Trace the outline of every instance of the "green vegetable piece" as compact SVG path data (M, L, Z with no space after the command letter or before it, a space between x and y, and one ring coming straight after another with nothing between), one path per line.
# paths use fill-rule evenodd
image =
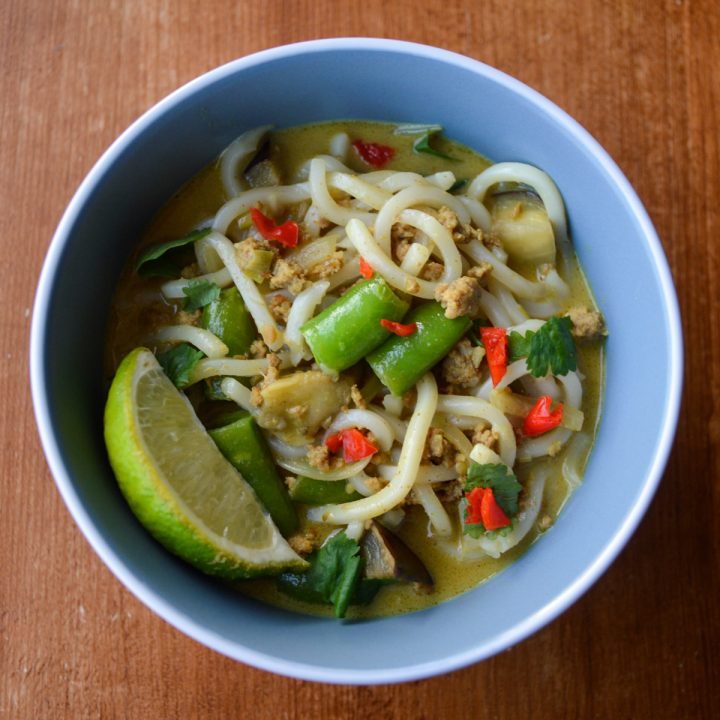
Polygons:
M510 359L515 360L526 355L529 372L535 377L544 377L550 369L554 375L565 375L569 372L577 369L576 347L571 333L572 323L571 318L553 316L536 332L529 331L523 336L516 332L509 333L508 342Z
M157 355L157 359L165 373L176 386L181 389L188 386L190 382L190 375L199 361L204 357L204 353L187 343L180 343L172 348Z
M271 516L281 533L287 537L297 530L298 522L295 510L283 481L278 473L265 439L254 420L248 413L244 413L240 418L231 423L208 431L222 453L240 472L244 478L251 486Z
M249 277L256 282L260 283L264 281L269 271L275 256L273 252L269 250L257 249L252 250L250 254L244 259L243 270Z
M453 194L462 190L466 187L469 181L466 179L457 179L453 184L448 190L449 193Z
M409 303L396 295L382 277L376 274L372 279L359 283L348 291L338 300L303 326L301 330L317 362L322 366L334 371L341 371L353 365L386 340L391 333L380 325L382 318L399 322L407 311Z
M240 355L248 353L252 344L258 336L254 322L237 289L233 287L222 291L217 299L204 307L201 321L202 327L209 330L219 337L228 347L230 355Z
M393 134L398 135L405 135L428 134L442 131L442 126L437 124L403 124L398 126L394 129Z
M415 385L424 373L440 361L470 328L472 322L468 317L446 318L444 310L439 303L432 301L414 308L405 319L405 323L417 322L417 331L406 337L393 336L367 357L368 362L377 376L391 391L395 395L402 395Z
M355 491L348 491L348 484L347 480L330 481L317 480L301 476L291 484L289 493L291 498L294 502L312 505L322 505L332 503L342 503L361 499L361 495Z
M359 582L362 562L359 555L360 545L343 532L333 535L317 552L309 556L310 567L305 573L285 572L278 577L278 588L283 592L306 602L319 603L328 603L334 606L335 616L340 618L345 617L349 605L353 602ZM358 595L367 602L369 588L364 588Z
M451 161L457 161L457 158L452 157L433 148L430 144L430 139L433 133L434 132L427 132L419 138L413 143L413 152L420 154L421 153L430 155Z
M220 289L216 284L204 279L202 280L191 280L187 286L183 288L183 292L186 297L184 304L184 309L189 312L199 309L209 304L218 298L220 294Z
M211 232L211 228L194 231L183 237L149 247L139 258L136 267L136 272L142 277L176 277L184 264L178 260L178 253L173 251L184 247L202 238Z

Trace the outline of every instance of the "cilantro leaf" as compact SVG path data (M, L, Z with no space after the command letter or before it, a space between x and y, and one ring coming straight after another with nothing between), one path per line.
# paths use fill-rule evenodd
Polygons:
M568 317L559 317L553 316L532 336L527 361L528 368L534 377L544 377L550 368L555 375L566 375L569 371L577 369L577 364L575 344L571 334L572 320Z
M531 340L535 333L529 330L524 337L517 332L513 331L507 335L508 362L512 362L524 357L527 357L530 351Z
M572 323L569 317L562 317L552 316L537 332L529 331L523 336L516 332L511 332L508 336L508 358L511 362L527 356L527 365L530 372L534 377L544 377L550 369L554 375L565 375L570 371L577 369L577 361L575 344L571 333Z
M180 343L172 348L157 355L157 359L165 373L176 386L181 389L187 386L190 382L190 375L200 359L204 358L204 353L187 343Z
M154 277L176 277L183 265L177 258L178 253L172 251L182 248L202 238L210 232L211 228L194 231L185 236L149 247L142 254L138 260L136 267L138 275L145 278Z
M471 461L468 471L465 491L467 492L477 487L492 488L496 502L508 517L515 515L518 511L518 497L522 487L513 473L504 464L479 464Z
M430 145L430 139L433 132L426 132L413 143L413 152L427 154L444 159L452 161L456 161L457 159L435 149Z
M193 311L208 305L220 296L220 289L216 284L205 279L201 280L191 280L186 287L183 287L183 292L186 297L183 308L187 311Z
M335 616L340 618L344 617L351 602L359 600L355 598L362 561L359 554L360 545L342 532L332 537L317 552L310 556L310 568L304 573L283 573L278 580L280 589L302 600L313 602L328 603L334 606ZM371 588L365 588L360 599L364 599Z

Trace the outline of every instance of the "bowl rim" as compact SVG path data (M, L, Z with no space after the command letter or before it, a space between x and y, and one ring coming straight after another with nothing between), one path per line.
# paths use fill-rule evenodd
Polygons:
M615 559L634 532L654 496L671 451L680 409L683 374L683 345L679 306L668 263L653 224L634 189L609 154L578 122L543 95L513 77L482 62L442 48L400 40L360 37L338 37L300 42L270 48L230 61L195 78L160 100L133 122L103 153L76 190L55 231L44 261L35 296L30 338L30 372L32 401L41 443L56 486L76 524L107 567L134 596L171 625L202 644L226 656L264 670L299 679L342 684L382 684L417 680L456 670L489 657L517 643L548 624L586 592ZM575 137L594 157L622 195L637 222L654 264L665 305L668 336L668 384L663 421L654 456L639 494L624 522L590 565L541 610L503 635L469 650L423 663L382 670L349 670L287 660L249 648L219 636L180 611L131 572L109 544L86 510L63 462L62 453L52 426L43 366L43 351L49 305L57 269L71 230L94 187L126 148L159 118L200 89L253 66L302 54L333 51L392 52L438 62L485 76L530 102Z

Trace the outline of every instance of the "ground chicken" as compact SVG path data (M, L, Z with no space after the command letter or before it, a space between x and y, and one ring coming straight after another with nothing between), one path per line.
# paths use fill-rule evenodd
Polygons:
M392 226L391 233L391 239L393 243L402 241L403 240L410 242L414 241L418 231L412 226L401 223L396 223Z
M423 453L422 463L431 463L435 465L442 465L446 467L452 467L455 463L456 452L454 447L445 437L441 429L431 427L428 433Z
M453 239L456 244L464 244L476 238L482 241L483 237L482 230L474 228L468 224L462 224L454 211L444 205L437 211L437 219L451 234Z
M312 445L308 448L308 452L307 456L308 462L311 466L327 472L331 469L330 460L330 455L328 447L324 444Z
M260 387L259 388L257 385L252 387L251 391L251 395L250 399L252 404L256 407L261 407L263 403L263 398Z
M344 261L344 251L336 251L327 258L313 267L308 271L307 276L310 280L314 281L326 278L336 273L343 267Z
M179 324L197 326L199 325L201 314L201 310L199 309L194 311L190 312L183 310L179 310L176 316L176 319Z
M367 409L367 404L358 387L355 383L351 388L351 398L353 402L358 409Z
M255 258L255 254L257 250L262 250L276 252L276 249L273 248L260 237L248 237L234 245L236 259L241 268L246 268L254 262Z
M262 339L257 339L251 344L250 349L250 354L252 358L257 359L261 359L267 356L268 351L268 347Z
M278 355L274 353L267 354L268 368L260 385L261 390L266 388L278 379L280 375L280 359Z
M481 281L486 278L492 271L492 266L488 263L482 262L468 269L467 274L468 277L471 277Z
M473 444L480 444L484 445L493 451L497 450L499 439L499 434L490 427L481 423L475 427L471 440Z
M431 281L437 281L442 277L444 270L444 264L433 261L429 261L423 268L421 272L421 277L426 280Z
M269 307L271 313L275 321L281 324L287 324L288 317L292 304L288 298L278 293L272 297Z
M186 266L181 270L180 276L185 279L190 279L196 277L200 274L199 271L199 267L197 263L193 263Z
M303 268L295 261L278 258L273 266L272 273L270 280L270 287L274 289L287 288L295 295L299 294L308 285Z
M604 319L600 312L590 310L582 306L577 306L569 309L565 316L570 318L572 322L572 333L574 337L584 339L595 339L607 335Z
M481 288L477 279L473 277L463 276L449 284L443 283L438 286L435 292L435 298L445 310L445 316L449 319L465 316L474 317L480 313Z
M314 528L310 528L288 538L288 543L295 552L303 556L309 555L316 547L318 540L317 532Z
M441 380L449 387L472 388L479 384L479 370L485 351L483 347L475 346L467 339L463 337L443 360L440 371Z
M451 503L460 499L463 494L463 484L458 480L451 480L451 481L440 483L434 486L433 488L439 500L443 503Z

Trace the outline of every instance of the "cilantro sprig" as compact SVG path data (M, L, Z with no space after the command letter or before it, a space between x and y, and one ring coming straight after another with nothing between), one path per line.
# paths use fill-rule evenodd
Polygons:
M174 384L180 389L189 385L192 372L200 360L204 357L204 353L187 343L180 343L172 348L157 355L157 359L165 373Z
M569 317L562 317L552 316L537 332L529 331L523 336L516 332L511 332L508 336L508 353L510 362L526 356L528 369L534 377L544 377L550 371L555 375L561 376L577 369L576 347L571 332L572 322Z
M278 587L283 591L301 600L308 602L333 604L335 617L344 618L350 604L356 602L368 602L377 589L377 583L360 580L362 562L359 544L342 532L333 536L316 552L308 558L311 567L304 573L286 572L278 577Z
M522 487L513 473L504 464L481 464L471 461L468 471L465 487L465 495L469 494L474 488L491 488L496 502L507 516L512 519L517 515L519 508L518 497ZM502 529L488 532L482 523L463 523L463 532L474 538L504 536L513 530L514 522ZM467 507L464 512L467 518Z
M220 288L214 283L206 279L201 280L191 280L182 290L186 297L184 301L184 309L190 312L201 308L217 299L220 295Z

